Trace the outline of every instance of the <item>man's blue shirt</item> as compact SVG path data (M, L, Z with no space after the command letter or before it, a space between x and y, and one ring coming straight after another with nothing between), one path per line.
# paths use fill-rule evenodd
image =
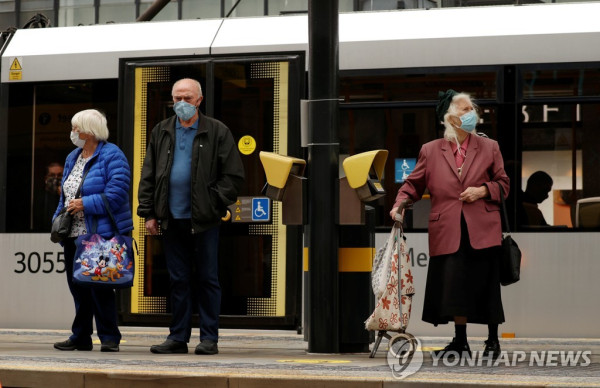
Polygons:
M183 127L179 119L176 119L176 135L173 160L170 176L169 195L169 209L174 218L178 219L191 218L191 170L193 142L195 136L198 128L198 119L193 123L191 127Z

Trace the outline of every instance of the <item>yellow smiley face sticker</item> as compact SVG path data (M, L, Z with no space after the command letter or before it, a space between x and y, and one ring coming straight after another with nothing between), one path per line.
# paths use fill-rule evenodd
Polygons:
M256 143L255 139L251 136L250 135L246 135L242 137L241 137L238 143L238 148L241 153L245 155L249 155L253 153L255 151L256 147Z

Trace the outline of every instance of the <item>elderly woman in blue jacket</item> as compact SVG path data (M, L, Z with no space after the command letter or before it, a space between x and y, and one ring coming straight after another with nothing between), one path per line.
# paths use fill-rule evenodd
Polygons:
M75 241L78 236L89 233L95 220L97 224L96 232L106 238L113 236L115 232L101 195L105 195L120 233L125 234L133 229L133 225L129 200L130 178L130 170L128 162L122 151L114 144L107 142L109 134L106 117L97 110L90 109L79 112L72 117L71 140L76 147L66 158L62 183L62 194L54 218L64 206L74 216L70 234L63 242L67 279L69 288L74 300L76 313L72 326L72 334L66 341L54 343L54 348L61 350L76 350L89 351L93 349L91 336L93 331L92 319L95 318L98 337L100 338L102 352L118 352L121 336L117 323L117 314L114 290L108 289L85 288L73 283L73 262L76 249ZM83 181L80 194L76 199L76 193L85 172L88 172Z

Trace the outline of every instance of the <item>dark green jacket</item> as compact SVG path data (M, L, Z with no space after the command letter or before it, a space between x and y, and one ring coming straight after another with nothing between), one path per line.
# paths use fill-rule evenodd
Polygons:
M227 206L235 202L244 181L244 170L241 159L230 130L220 121L205 116L200 113L198 129L193 141L192 161L191 194L192 231L196 234L219 224ZM152 131L143 165L138 194L139 205L137 211L138 216L148 219L160 220L162 228L168 228L169 209L168 196L171 169L174 153L176 115L157 124Z

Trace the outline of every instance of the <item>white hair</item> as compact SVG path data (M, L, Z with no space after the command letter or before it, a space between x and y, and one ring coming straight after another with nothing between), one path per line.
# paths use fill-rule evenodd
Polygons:
M183 81L187 81L193 83L196 87L197 85L198 93L198 97L203 97L202 89L201 85L197 80L189 78L184 78L175 82L172 88L172 94L173 96L173 91L177 85Z
M102 113L94 109L88 109L76 113L71 120L72 126L77 128L82 133L93 135L98 141L106 141L109 136L109 131L107 125L107 119Z
M445 129L444 134L444 138L449 141L453 141L460 147L457 136L456 131L450 122L449 119L450 116L459 116L458 107L458 102L461 100L465 100L472 104L478 121L480 116L477 113L477 106L473 103L470 95L466 93L457 93L452 99L447 111L444 115L444 125ZM478 132L474 131L471 133L478 136Z

